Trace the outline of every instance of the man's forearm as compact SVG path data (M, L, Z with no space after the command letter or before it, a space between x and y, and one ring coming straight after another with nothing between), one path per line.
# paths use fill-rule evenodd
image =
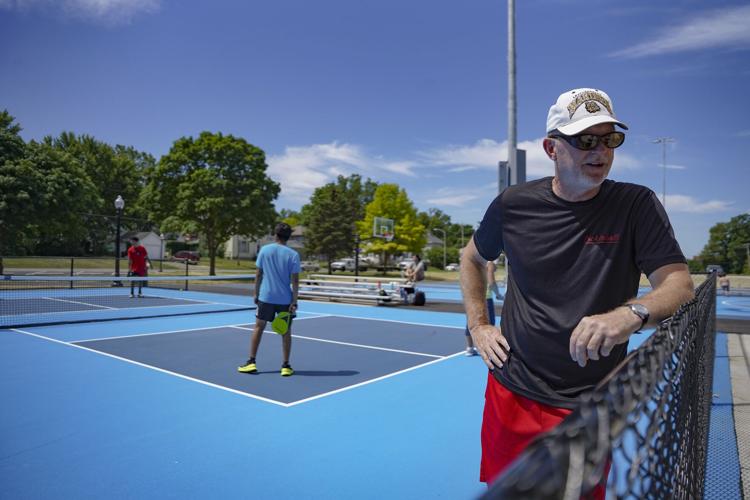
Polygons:
M292 285L292 290L293 294L292 301L293 304L296 304L298 300L299 284L299 280L298 275L293 276Z
M655 326L661 321L673 315L679 306L693 299L694 295L694 289L692 280L686 268L683 270L665 271L663 276L650 276L651 281L657 281L652 291L642 297L633 299L627 302L643 304L649 311L649 320L645 326Z
M254 298L257 299L259 298L259 293L261 286L262 281L263 279L263 275L262 273L259 269L256 273L256 278L254 292Z
M470 330L478 325L489 324L485 298L487 283L483 265L478 260L479 257L472 241L466 248L462 256L460 267L460 280L468 326Z

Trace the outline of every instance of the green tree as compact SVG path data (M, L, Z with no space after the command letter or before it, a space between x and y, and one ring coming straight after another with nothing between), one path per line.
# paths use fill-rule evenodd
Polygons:
M427 228L428 232L432 232L436 228L443 230L446 234L445 238L447 246L460 248L465 245L468 240L473 234L473 226L466 224L453 223L450 216L439 209L435 208L429 208L427 212L419 212L418 216L421 223Z
M301 224L301 215L299 212L289 209L281 209L278 215L278 219L282 222L289 224L293 228Z
M324 256L328 266L328 272L331 273L331 263L337 258L350 254L354 248L355 224L353 214L356 210L352 199L340 183L330 183L315 189L306 208L305 245L307 254Z
M436 227L444 230L451 225L451 217L443 212L442 210L435 208L430 208L425 212L419 212L418 217L421 224L429 231Z
M2 165L7 161L15 161L21 159L24 154L25 143L20 136L21 128L20 124L15 123L15 118L9 114L8 110L3 110L0 114L0 165Z
M736 274L749 271L744 271L748 265L746 244L750 244L750 214L745 213L734 217L727 222L719 223L711 227L708 242L696 260L700 261L703 271L708 264L720 264L726 272ZM698 267L694 263L692 268Z
M0 224L2 228L0 242L3 252L34 253L41 255L80 255L85 247L87 230L86 223L79 215L90 206L99 202L95 188L84 171L74 158L47 145L32 141L25 148L24 158L12 162L7 160L0 168Z
M155 159L150 154L137 151L133 148L120 145L113 147L88 135L77 136L70 132L62 132L58 138L46 137L43 143L67 153L78 161L96 188L99 196L99 204L88 206L85 213L80 214L87 222L89 245L90 252L97 255L103 254L109 243L114 240L115 222L113 203L119 194L126 202L125 215L122 219L123 231L132 230L149 230L156 229L156 225L147 221L148 215L147 207L140 205L149 203L147 199L140 200L140 195L143 188L145 171L155 167Z
M184 137L176 140L168 154L162 157L156 167L147 171L148 181L141 198L143 205L148 206L153 219L162 221L162 230L187 232L200 235L209 251L211 275L215 274L215 259L218 248L233 235L241 235L254 238L267 234L276 219L276 214L273 204L280 191L280 186L266 175L267 167L264 151L243 139L219 133L202 132L198 138Z
M363 220L357 223L360 238L364 240L371 237L374 217L386 217L394 220L394 239L390 242L379 239L369 239L365 245L367 252L380 253L384 271L387 267L390 256L408 252L419 253L426 244L426 236L425 227L419 220L416 208L408 197L406 191L395 184L380 184L375 191L373 199L365 208L365 216Z
M439 247L433 247L428 250L425 257L429 260L431 266L441 269L443 268L443 246ZM459 263L459 249L455 247L446 247L446 264L455 263Z

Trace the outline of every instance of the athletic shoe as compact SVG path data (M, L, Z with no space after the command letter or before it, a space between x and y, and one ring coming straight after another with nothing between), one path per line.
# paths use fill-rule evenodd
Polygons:
M245 373L256 373L258 370L254 359L251 359L246 362L246 364L239 367L238 368L238 372Z
M478 352L476 348L474 347L467 347L465 352L465 356L469 357L470 356L477 356L478 354Z
M134 298L135 296L132 292L129 296L130 298Z
M285 363L280 370L281 376L287 377L293 375L294 372L291 366L287 363Z
M144 296L144 295L139 293L138 296L139 298L143 298Z

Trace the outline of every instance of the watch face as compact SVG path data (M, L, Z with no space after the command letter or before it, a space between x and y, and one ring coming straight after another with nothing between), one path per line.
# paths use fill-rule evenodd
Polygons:
M641 318L645 322L649 319L649 312L647 308L641 304L634 303L636 304L630 304L631 310Z

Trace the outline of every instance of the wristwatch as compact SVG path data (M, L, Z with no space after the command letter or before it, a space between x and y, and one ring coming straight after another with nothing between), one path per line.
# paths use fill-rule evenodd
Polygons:
M640 318L642 322L637 331L639 331L645 326L649 319L650 315L649 311L644 305L637 303L631 303L626 306L636 315Z

